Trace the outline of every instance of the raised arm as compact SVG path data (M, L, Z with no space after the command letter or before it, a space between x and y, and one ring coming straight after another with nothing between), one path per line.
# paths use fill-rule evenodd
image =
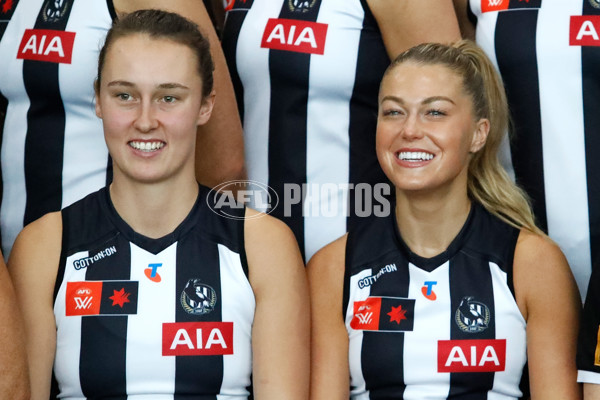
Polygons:
M448 43L460 39L460 32L453 5L451 0L436 0L435 5L428 1L418 0L367 0L368 3L381 31L388 54L392 60L401 52L415 45L426 42L437 42Z
M517 302L527 322L527 342L531 395L531 400L542 400L581 399L581 389L577 381L577 373L575 361L577 335L581 302L571 271L565 258L558 246L549 239L522 230L515 250L514 267L514 283Z
M130 12L138 9L153 8L164 9L178 13L195 22L210 41L211 51L215 66L214 77L214 87L217 95L211 117L208 123L199 127L196 145L196 177L202 184L211 187L226 181L245 178L244 151L242 129L236 100L227 65L215 30L205 7L203 1L173 0L166 2L162 0L115 0L115 6L118 12Z
M245 225L245 239L250 281L256 300L256 307L252 335L254 397L261 400L278 399L292 400L308 398L310 337L309 300L305 270L297 244L291 231L283 222L268 216L261 216L257 218L247 219ZM257 211L248 210L246 217L257 216Z
M345 326L342 307L344 268L344 257L346 242L346 235L321 250L312 257L308 264L307 269L309 280L311 303L311 400L326 400L349 399L349 392L348 334Z
M27 226L23 230L18 236L8 261L9 271L14 283L17 301L21 308L24 321L27 356L31 386L31 400L47 400L50 394L51 380L56 343L56 325L53 310L53 292L59 261L61 245L61 228L62 224L60 212L47 215Z
M0 257L0 316L1 320L0 329L0 370L0 398L19 400L29 398L29 385L25 345L23 323L12 284L1 254Z

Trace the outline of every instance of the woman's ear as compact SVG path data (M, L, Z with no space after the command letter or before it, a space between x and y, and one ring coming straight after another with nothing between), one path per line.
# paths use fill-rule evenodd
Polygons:
M470 150L471 153L475 153L479 151L485 144L488 136L490 127L490 123L488 119L483 118L478 121L477 122L475 131L472 140Z
M215 90L212 90L210 94L204 98L200 110L197 121L197 125L203 125L207 123L211 115L214 105L216 94Z
M101 119L102 119L102 115L101 108L99 102L99 84L97 78L94 82L94 86L95 104L95 112L97 116Z

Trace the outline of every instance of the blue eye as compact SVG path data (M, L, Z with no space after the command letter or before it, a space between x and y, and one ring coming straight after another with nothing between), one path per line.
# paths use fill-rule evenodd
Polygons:
M176 101L177 99L176 97L172 96L164 96L163 99L164 102L168 103L172 103Z
M438 109L432 109L427 112L428 115L437 116L444 116L447 114L443 111Z

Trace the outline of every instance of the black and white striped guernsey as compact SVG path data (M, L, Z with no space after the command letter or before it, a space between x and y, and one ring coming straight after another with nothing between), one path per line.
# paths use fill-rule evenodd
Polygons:
M23 226L49 212L57 211L105 185L110 174L107 170L109 158L103 135L101 120L95 116L93 82L96 76L98 53L115 14L111 0L76 1L72 0L0 0L0 97L8 100L7 114L3 130L1 154L3 191L0 219L4 257L8 257L16 236Z
M504 80L514 124L514 135L511 148L512 162L517 180L532 198L537 221L559 245L569 261L583 299L586 293L592 266L600 262L600 186L597 175L600 170L600 157L596 156L600 148L600 74L600 3L596 0L543 1L539 0L470 0L470 12L476 19L476 39L497 66Z
M227 13L222 43L232 77L243 122L247 168L250 179L270 186L279 196L279 204L271 214L284 220L292 230L307 261L321 247L341 236L362 217L374 216L373 206L380 205L384 191L390 193L388 185L372 185L388 182L377 162L375 151L375 136L379 82L390 61L375 19L370 11L366 0L235 0ZM265 211L260 205L254 204L254 208ZM363 204L363 196L367 198L368 204Z
M522 394L519 387L526 359L526 324L515 301L512 282L512 262L519 231L502 222L475 203L463 228L444 253L429 259L420 257L410 251L400 237L394 217L380 218L349 233L347 243L343 311L349 336L349 357L351 380L351 398L356 399L518 399Z
M214 213L206 205L207 188L201 188L200 195L189 215L170 235L153 240L135 232L117 215L105 188L63 209L63 247L56 288L54 310L57 326L57 347L54 371L60 386L62 398L71 399L98 398L125 399L247 399L251 390L251 334L255 305L254 294L248 281L243 238L243 219L228 219ZM231 209L229 215L243 217L244 209Z

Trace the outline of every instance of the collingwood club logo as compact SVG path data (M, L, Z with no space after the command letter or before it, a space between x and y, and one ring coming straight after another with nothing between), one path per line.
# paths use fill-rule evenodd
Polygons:
M49 22L56 22L63 18L67 13L68 8L70 4L70 1L64 0L46 0L46 1L43 7L43 15L44 21Z
M600 0L589 0L589 4L593 7L596 8L600 8Z
M455 316L455 321L460 329L464 332L471 333L476 333L484 331L489 325L491 314L488 307L484 303L474 300L474 297L470 296L465 296L461 301L459 306L456 311Z
M310 10L315 4L317 0L288 0L288 4L289 8L292 12L306 12Z
M202 315L207 314L214 310L217 300L217 296L215 290L211 287L205 284L201 283L200 279L189 279L180 297L182 307L187 313L195 315Z

